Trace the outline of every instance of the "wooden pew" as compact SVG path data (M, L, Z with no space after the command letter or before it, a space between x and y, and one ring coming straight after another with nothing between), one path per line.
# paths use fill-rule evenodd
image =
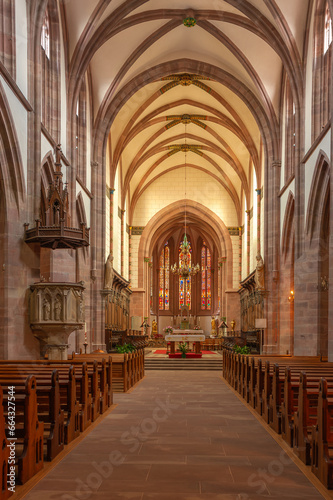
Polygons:
M64 449L64 412L60 406L59 376L57 371L53 369L53 373L44 374L42 379L35 376L36 380L36 388L38 411L38 421L44 423L44 460L51 461ZM0 384L6 386L10 383L15 387L24 383L28 375L15 372L5 372L3 368L0 372Z
M79 414L80 432L84 431L90 424L92 420L92 397L89 391L88 369L86 362L77 362L77 369L74 373L75 377L75 398L79 404ZM12 360L10 361L0 361L0 368L3 366L10 366L29 373L34 372L45 373L46 367L50 370L57 369L59 373L60 381L60 387L63 387L70 383L69 374L70 363L66 361L60 361L38 360L30 361Z
M326 379L322 378L319 384L319 391L317 415L317 425L313 426L312 435L312 457L311 470L318 478L322 482L326 488L333 488L333 462L332 458L333 440L333 434L332 430L333 422L333 389L328 390L328 384Z
M307 465L311 465L312 430L313 426L317 424L317 414L319 391L319 380L316 387L308 387L307 375L305 372L301 372L299 384L298 407L294 415L294 453Z
M44 423L38 420L37 405L36 379L31 374L22 384L16 383L15 388L15 425L16 423L15 437L17 437L16 448L17 482L22 485L43 468L43 445ZM8 387L12 385L10 381L8 384L3 384L3 404L5 420L8 422Z
M1 444L0 449L0 466L1 468L0 483L1 499L6 500L13 495L13 491L8 490L8 486L11 487L8 481L10 478L10 466L14 466L8 461L13 459L10 456L10 449L8 446L9 443L7 439L5 429L6 425L4 413L3 402L3 390L0 384L0 440ZM14 478L15 480L15 473Z
M73 352L69 359L74 362L81 362L85 361L89 366L95 362L99 363L98 364L99 382L100 392L101 390L100 399L100 413L102 413L109 407L113 404L113 400L112 381L113 373L112 356L106 353L77 354Z

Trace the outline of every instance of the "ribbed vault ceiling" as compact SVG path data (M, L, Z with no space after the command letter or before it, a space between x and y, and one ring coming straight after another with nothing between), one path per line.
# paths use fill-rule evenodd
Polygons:
M111 132L111 152L112 176L120 163L123 188L123 207L126 195L131 217L141 194L159 178L174 169L184 167L184 146L186 142L188 169L198 169L223 188L233 200L239 223L243 195L249 204L252 168L256 173L259 188L262 181L260 162L262 146L269 139L262 134L270 127L272 149L277 148L279 133L279 113L283 78L288 77L297 104L296 88L302 88L302 51L307 23L309 0L129 0L72 0L64 3L65 15L69 28L70 79L73 90L73 101L77 93L76 82L89 70L92 91L95 138L98 131ZM197 24L193 27L184 26L183 19L194 17Z

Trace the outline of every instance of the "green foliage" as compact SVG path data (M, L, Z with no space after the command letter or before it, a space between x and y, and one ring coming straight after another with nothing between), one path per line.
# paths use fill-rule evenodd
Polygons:
M247 346L243 346L243 347L236 345L234 345L233 350L235 353L240 354L250 354L251 352L250 348Z
M184 342L180 342L178 346L178 350L182 352L183 353L189 352L188 351L189 349L187 344Z
M120 345L116 346L116 349L118 353L130 353L135 351L136 350L134 345L132 344L127 344L125 343L124 345Z

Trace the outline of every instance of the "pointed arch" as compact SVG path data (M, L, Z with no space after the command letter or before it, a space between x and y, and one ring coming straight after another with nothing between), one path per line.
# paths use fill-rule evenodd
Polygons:
M218 254L218 258L226 257L228 262L227 271L227 283L228 289L233 289L233 251L231 238L228 229L220 218L213 212L199 203L188 200L181 200L172 203L155 214L148 223L145 228L140 239L138 255L138 287L141 288L144 282L144 263L145 257L152 255L153 249L156 243L164 232L168 224L175 225L178 219L182 219L186 203L188 221L192 223L199 220L204 229L211 234L217 249Z
M295 200L294 195L290 190L288 197L285 212L283 225L281 243L281 250L282 256L285 261L291 248L293 244L294 232L294 220Z
M23 167L19 143L13 119L3 86L0 81L0 173L4 186L4 194L7 202L11 194L15 200L18 211L21 204L25 199L25 184Z
M329 193L330 181L330 177L329 160L325 153L321 150L320 150L316 164L311 186L307 211L306 224L306 232L311 241L314 236L318 231L321 226L320 222L322 218Z

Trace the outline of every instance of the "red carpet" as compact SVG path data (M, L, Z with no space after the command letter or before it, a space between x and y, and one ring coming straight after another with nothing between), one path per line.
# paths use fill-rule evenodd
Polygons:
M166 349L159 349L154 352L156 354L165 354L167 353ZM211 351L207 351L203 350L202 352L201 350L202 354L218 354L215 352Z

